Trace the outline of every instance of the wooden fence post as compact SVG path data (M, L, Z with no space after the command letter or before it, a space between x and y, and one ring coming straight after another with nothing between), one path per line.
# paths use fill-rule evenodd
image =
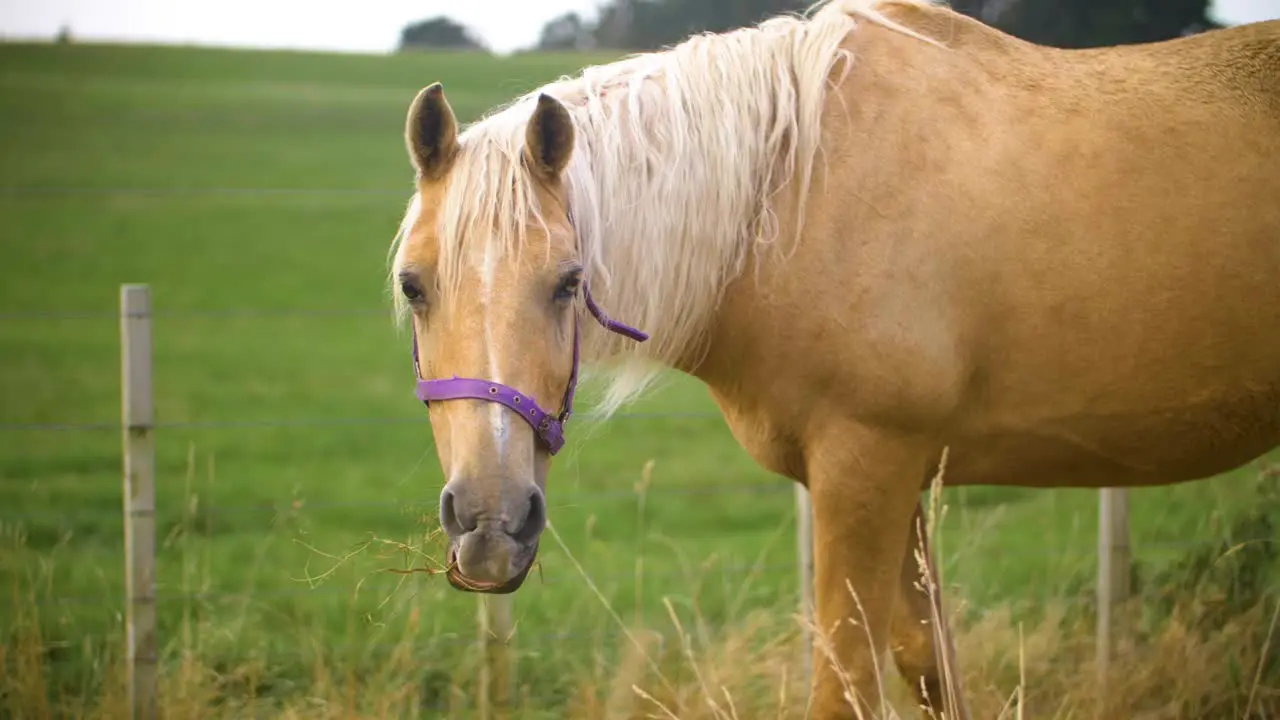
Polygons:
M515 676L509 651L512 635L512 601L510 595L483 595L479 595L478 620L483 657L481 661L478 694L478 716L480 720L491 720L507 717L511 705Z
M814 572L812 515L811 500L808 489L798 482L794 484L796 513L798 574L800 606L803 625L801 631L804 667L807 678L812 678L812 661L813 635L810 625L814 622L813 605L813 594Z
M1117 624L1114 620L1115 606L1125 601L1130 593L1130 573L1129 514L1128 491L1124 488L1102 488L1099 493L1096 653L1100 707L1105 714L1108 698L1107 683L1113 646L1112 634Z
M126 560L125 567L128 700L132 718L149 720L157 715L156 689L157 655L155 577L155 484L154 407L152 387L152 348L150 288L146 285L122 285L120 301L124 537Z

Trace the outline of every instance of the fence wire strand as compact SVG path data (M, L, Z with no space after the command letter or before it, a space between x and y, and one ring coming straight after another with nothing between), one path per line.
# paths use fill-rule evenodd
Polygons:
M235 308L179 309L155 311L146 316L155 319L206 319L281 318L289 317L312 318L391 316L391 310L386 308L365 307L361 308ZM108 321L118 320L121 314L116 311L92 309L43 310L17 310L0 311L0 321L47 320L77 320L94 319Z
M0 186L0 197L34 197L125 196L188 197L194 195L221 196L260 196L273 197L294 196L309 197L362 196L408 198L412 192L411 186L394 188L386 187L261 187L239 186L10 186Z
M363 417L319 417L284 419L159 421L152 426L157 430L259 429L264 428L331 427L378 425L424 424L429 421L425 415L409 416ZM123 431L123 425L118 422L0 422L0 432L76 432ZM715 412L696 411L682 412L674 411L635 411L615 413L610 419L629 420L692 419L718 419L722 416ZM574 415L581 421L600 420L602 415L588 411Z

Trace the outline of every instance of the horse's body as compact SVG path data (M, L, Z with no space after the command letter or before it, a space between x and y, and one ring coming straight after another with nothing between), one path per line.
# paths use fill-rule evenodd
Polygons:
M401 280L435 276L441 303L415 306L417 336L433 338L425 375L469 375L523 387L545 408L558 401L567 380L568 319L527 308L548 268L579 258L608 312L653 334L648 358L695 375L708 385L739 442L766 468L809 485L815 515L817 619L833 644L859 695L874 706L879 699L867 637L879 651L892 639L898 667L937 704L941 688L925 602L911 586L918 569L910 554L921 489L947 447L946 483L1038 487L1155 485L1208 477L1246 462L1280 443L1280 46L1280 21L1219 31L1159 44L1066 52L1030 45L941 8L886 1L875 10L827 6L811 21L837 32L835 45L818 42L779 66L795 83L760 106L795 114L767 144L768 124L740 141L767 162L758 187L726 188L693 202L662 181L663 172L702 178L705 152L610 169L601 165L610 142L629 148L639 124L672 121L663 138L688 130L688 119L662 108L663 81L626 85L627 71L597 81L566 81L546 89L560 100L522 103L457 139L441 93L420 95L409 117L409 146L421 179L396 258ZM529 432L504 422L506 408L480 401L432 405L432 421L450 483L477 516L545 513L525 488L543 484L550 457ZM459 236L454 183L473 187L483 142L510 135L517 127L539 222L518 218L527 235L516 263L495 263L502 243ZM458 520L452 494L441 513L459 549L460 574L518 587L523 559L536 549L536 532L500 546L470 540L487 526ZM643 209L669 208L683 237L644 240L643 216L610 207L613 189L628 183L670 195ZM812 703L817 718L850 717L854 712L821 656ZM583 325L587 356L641 354L637 349ZM715 224L695 216L742 207L750 212ZM719 97L720 107L761 102L750 94ZM614 126L600 122L621 107L635 114ZM804 171L820 126L810 186ZM814 77L833 86L815 100ZM743 89L721 77L726 94Z
M1280 437L1280 22L1157 45L1070 53L1029 46L940 10L891 9L889 15L948 44L942 51L876 25L864 25L848 41L856 63L826 117L829 178L817 178L809 202L807 231L787 265L736 280L719 314L712 356L723 364L692 369L710 384L745 443L769 469L796 476L805 455L801 431L821 405L881 427L934 428L951 448L946 483L1045 487L1161 484L1204 477L1257 457Z

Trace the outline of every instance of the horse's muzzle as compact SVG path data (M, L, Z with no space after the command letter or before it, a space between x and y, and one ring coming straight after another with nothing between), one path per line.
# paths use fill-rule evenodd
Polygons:
M508 535L483 531L475 531L456 541L451 542L447 560L448 568L446 575L451 585L458 590L487 594L510 594L519 589L527 577L536 558L539 543L523 544Z
M475 592L503 593L516 591L527 575L536 555L539 539L547 520L546 505L541 489L532 484L490 482L482 485L473 479L458 478L447 484L441 493L440 522L450 540L447 562L449 581L458 589Z

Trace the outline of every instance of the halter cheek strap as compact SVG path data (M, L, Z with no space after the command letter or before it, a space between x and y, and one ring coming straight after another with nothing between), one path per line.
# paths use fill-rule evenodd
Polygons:
M532 427L537 438L552 456L564 446L564 425L572 414L580 361L580 329L578 319L575 315L571 372L558 415L554 416L540 408L532 397L506 385L482 379L452 377L448 379L426 380L422 378L416 332L413 338L413 361L417 379L416 397L429 407L431 401L470 399L496 402L514 411ZM607 330L639 342L645 342L649 336L644 332L611 319L596 304L585 282L583 288L585 304L592 316Z

